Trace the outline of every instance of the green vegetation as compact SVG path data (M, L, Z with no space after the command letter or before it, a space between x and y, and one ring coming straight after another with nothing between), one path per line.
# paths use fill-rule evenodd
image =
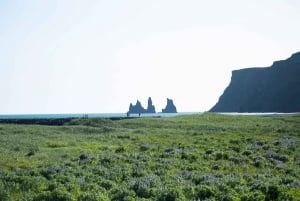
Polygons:
M255 116L231 116L212 114L204 114L163 118L140 118L115 121L103 119L76 119L63 126L18 125L0 124L0 200L20 200L24 201L53 200L59 201L128 200L156 200L160 201L187 200L259 201L264 200L300 200L300 116L259 117Z

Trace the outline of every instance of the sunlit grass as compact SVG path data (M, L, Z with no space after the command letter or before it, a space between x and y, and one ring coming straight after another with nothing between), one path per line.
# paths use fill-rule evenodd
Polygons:
M167 118L142 118L113 121L105 119L76 119L63 126L15 125L0 125L0 200L21 200L21 198L29 200L206 200L299 200L300 184L300 116L270 117L244 116L231 116L212 114L182 116Z

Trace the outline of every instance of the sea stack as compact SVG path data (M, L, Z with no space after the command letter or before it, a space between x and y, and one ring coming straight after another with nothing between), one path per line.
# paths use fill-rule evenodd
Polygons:
M153 105L151 97L149 97L148 100L148 104L147 109L144 108L139 100L138 99L136 103L134 106L131 102L130 104L128 113L130 114L134 114L151 113L156 113L155 108L155 106Z
M137 114L144 113L146 112L146 108L145 110L138 99L136 103L134 106L131 102L130 104L128 113Z
M172 99L167 98L167 104L165 108L166 109L162 109L162 113L177 113L177 110L175 105L174 104Z
M152 100L150 96L148 99L148 104L146 112L149 113L156 113L155 108L156 107L152 104Z

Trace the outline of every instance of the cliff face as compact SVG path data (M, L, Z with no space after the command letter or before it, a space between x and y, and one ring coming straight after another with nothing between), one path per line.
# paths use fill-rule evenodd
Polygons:
M271 67L261 68L250 68L233 71L230 84L225 90L223 94L219 99L218 103L209 111L214 112L300 112L300 52L294 54L286 60L278 61L274 62Z

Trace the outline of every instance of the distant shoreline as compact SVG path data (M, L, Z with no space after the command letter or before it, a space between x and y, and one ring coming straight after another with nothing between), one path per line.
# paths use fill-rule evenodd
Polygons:
M69 122L73 119L79 119L81 118L74 117L72 118L42 118L24 119L0 119L0 124L31 124L31 125L35 124L40 125L59 126ZM106 119L115 120L119 120L128 119L139 118L137 117L112 117L108 118L104 118ZM100 116L99 118L101 118Z
M126 113L75 113L71 114L72 113L68 114L4 114L0 115L0 120L3 119L60 119L79 118L123 118L128 117ZM141 112L140 117L168 117L182 115L196 114L200 114L202 112L180 112L178 113L142 113ZM139 114L130 114L129 117L139 117Z
M67 115L62 114L60 115L46 115L47 114L41 115L0 115L0 124L31 124L55 126L59 126L69 122L73 119L86 119L101 118L113 120L120 120L140 118L157 118L170 117L186 115L201 114L205 114L205 112L184 112L180 113L164 113L142 114L139 118L139 114L134 114L129 117L122 113L114 113L110 115L108 114L91 114L81 115L77 114L72 116L71 114ZM212 112L211 114L231 115L236 116L234 115L249 116L264 116L268 117L273 116L283 116L300 115L300 112L290 113L218 113ZM33 116L37 118L28 118Z
M196 114L194 113L161 113L145 114L141 114L139 117L139 114L132 114L129 116L123 113L102 113L104 114L98 113L99 114L94 113L96 114L45 114L37 115L39 114L31 115L0 115L0 124L33 124L42 125L59 126L69 122L73 119L86 119L101 118L113 120L119 120L139 118L154 118L169 117L181 115Z
M0 124L31 124L46 125L50 125L57 126L62 125L66 123L71 121L72 119L76 119L74 118L57 118L53 119L49 118L45 119L37 118L35 119L0 119Z

